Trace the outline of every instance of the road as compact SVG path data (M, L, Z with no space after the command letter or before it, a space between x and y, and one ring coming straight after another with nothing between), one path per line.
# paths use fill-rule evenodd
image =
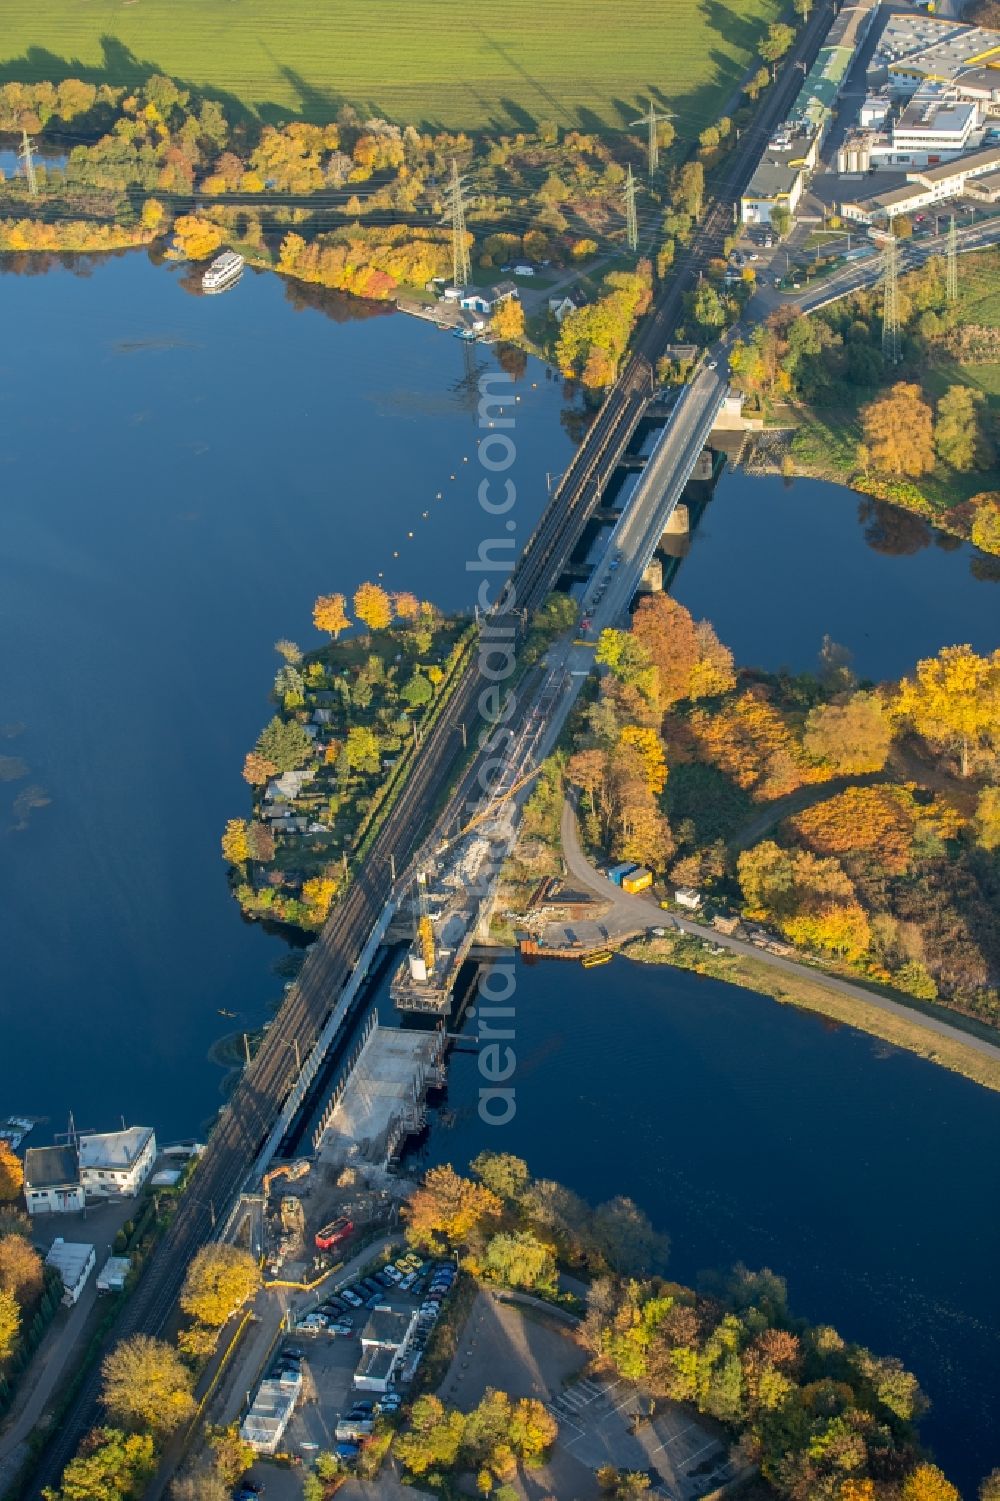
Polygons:
M576 812L568 800L564 805L561 827L562 848L568 872L576 886L593 894L609 905L609 911L600 919L612 942L619 935L632 935L640 923L649 927L670 921L681 931L706 940L812 985L818 983L849 998L904 1020L910 1025L961 1044L975 1052L1000 1063L1000 1046L864 987L760 948L746 941L720 933L713 927L671 914L668 919L652 899L642 893L631 895L613 886L592 865L580 846Z
M239 1194L292 1089L294 1053L307 1054L326 1025L392 892L393 869L403 870L415 854L457 758L463 726L476 726L479 692L489 687L475 662L460 681L443 713L424 739L407 780L360 869L333 910L302 971L219 1118L176 1216L108 1342L139 1332L159 1334L172 1312L188 1263ZM490 625L522 637L526 618L541 605L558 581L640 420L653 385L652 367L671 337L683 307L682 299L732 227L733 204L754 170L760 149L794 97L801 76L797 63L811 64L830 21L831 3L824 0L795 41L779 79L768 92L707 200L701 226L637 331L632 354L602 406L551 499L512 576L513 592L488 616ZM99 1419L99 1366L95 1363L40 1464L30 1494L56 1482L84 1432ZM538 706L529 696L521 702L521 731ZM493 753L484 749L466 779L485 768Z

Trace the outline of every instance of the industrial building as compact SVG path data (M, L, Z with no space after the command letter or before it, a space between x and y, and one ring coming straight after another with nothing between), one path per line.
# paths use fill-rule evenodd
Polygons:
M989 108L1000 105L1000 74L995 70L1000 63L1000 33L990 29L937 18L918 12L901 12L889 16L876 44L867 72L868 86L873 89L886 88L896 98L907 99L928 81L953 86L961 97Z
M997 177L1000 172L1000 144L971 153L952 161L908 172L906 184L890 190L843 201L840 206L841 215L846 219L868 224L891 220L901 215L919 212L966 193L993 202L1000 193Z
M387 1391L397 1368L403 1357L416 1326L419 1315L416 1309L410 1314L384 1309L375 1309L361 1333L362 1356L354 1376L354 1384L358 1389L380 1392Z
M81 1136L79 1144L80 1177L85 1192L93 1196L114 1197L135 1197L152 1171L156 1157L156 1140L152 1128L132 1127L121 1131Z
M274 1454L288 1426L302 1385L301 1373L286 1373L281 1379L267 1378L260 1383L252 1404L240 1427L241 1436L257 1453Z
M743 224L770 224L775 210L782 207L793 215L816 164L842 91L857 52L866 39L878 7L878 0L858 0L853 4L845 4L832 23L825 40L785 122L774 133L741 200L741 217Z

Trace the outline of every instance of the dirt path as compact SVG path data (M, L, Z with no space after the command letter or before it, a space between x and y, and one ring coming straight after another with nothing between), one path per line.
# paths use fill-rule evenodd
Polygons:
M736 853L753 845L783 820L852 787L867 786L886 781L886 772L846 775L815 784L807 784L782 797L763 805L727 842L727 850Z

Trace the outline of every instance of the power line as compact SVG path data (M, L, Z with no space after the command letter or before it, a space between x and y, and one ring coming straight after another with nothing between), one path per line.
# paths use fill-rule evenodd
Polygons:
M885 242L882 267L883 295L882 352L886 363L895 366L900 362L900 329L898 271L899 252L897 239L891 227Z
M648 132L648 171L650 178L654 176L658 167L659 155L658 127L660 123L674 118L674 112L670 111L659 113L655 110L654 102L651 98L648 111L639 119L629 122L631 126L646 124Z
M30 195L34 198L38 196L38 187L33 156L32 142L27 130L22 129L22 144L18 154L23 165Z
M466 287L471 280L471 262L467 237L465 212L467 205L465 179L459 174L457 160L452 157L450 181L447 190L447 206L444 218L450 220L452 234L453 283L454 287Z
M951 213L948 234L946 258L946 297L948 302L953 303L958 300L958 252L957 229L955 215Z
M631 164L629 164L624 192L625 196L626 238L630 249L634 252L638 249L638 227L636 205L636 185L632 170Z

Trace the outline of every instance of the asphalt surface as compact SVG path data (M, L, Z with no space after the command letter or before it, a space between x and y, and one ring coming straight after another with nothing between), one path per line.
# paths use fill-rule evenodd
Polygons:
M438 721L427 733L404 787L375 840L365 863L333 910L302 971L219 1118L175 1218L107 1341L108 1345L137 1332L160 1334L172 1313L188 1263L238 1195L290 1092L295 1044L304 1057L321 1033L392 890L392 869L404 870L418 849L459 754L462 726L476 725L479 692L488 687L477 662L468 669ZM525 619L544 602L562 573L640 420L653 389L653 368L678 323L685 295L710 257L718 256L733 223L733 205L754 169L761 147L790 103L802 79L798 63L811 64L831 18L831 4L816 6L808 25L798 36L779 78L767 94L706 202L701 226L635 335L633 352L573 458L512 575L513 588L488 618L492 627L523 634ZM100 1363L94 1362L52 1443L44 1451L28 1495L55 1484L86 1431L100 1419ZM521 699L520 724L510 728L523 735L539 717L539 701L526 694ZM495 753L485 749L462 781L468 787Z

